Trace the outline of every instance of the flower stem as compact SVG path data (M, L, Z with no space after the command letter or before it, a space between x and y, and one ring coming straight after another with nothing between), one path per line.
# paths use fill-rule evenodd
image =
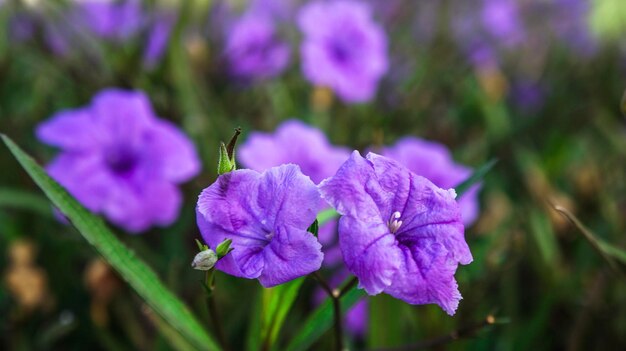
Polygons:
M335 345L335 349L338 351L343 351L343 333L342 322L341 307L340 302L341 290L337 289L333 290L323 277L317 272L314 272L312 275L320 284L323 290L327 293L333 304L334 316L334 323Z
M207 290L206 299L209 315L212 323L215 329L217 336L219 342L225 350L229 349L226 343L226 341L218 313L215 298L215 278L214 276L215 270L211 269L206 272L206 284Z

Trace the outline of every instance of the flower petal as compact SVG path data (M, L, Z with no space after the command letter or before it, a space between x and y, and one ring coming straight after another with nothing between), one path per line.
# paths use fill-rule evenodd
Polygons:
M380 293L392 283L392 279L396 273L399 266L402 254L397 245L397 241L385 224L379 221L373 221L365 222L350 216L344 216L339 220L340 245L346 265L350 271L359 278L359 286L365 289L368 294L373 295Z
M386 191L379 184L371 163L363 158L357 151L354 151L348 160L344 163L333 177L325 180L319 186L322 197L337 210L340 214L361 219L368 222L377 219L381 224L384 220L378 207L379 204L386 208L388 200L393 194Z
M193 143L177 128L171 123L164 121L155 121L155 122L146 137L146 141L145 149L149 151L149 163L155 165L159 168L158 172L162 178L177 183L186 181L196 175L200 169L200 162Z
M308 176L303 175L297 165L289 164L269 169L262 174L259 181L258 196L256 203L262 216L266 220L272 229L276 226L289 226L306 229L315 221L318 212L322 209L323 205L318 189Z
M423 270L420 266L421 259L419 250L413 247L402 246L402 250L403 256L398 273L393 279L393 283L389 287L385 289L385 292L395 297L411 304L426 304L433 303L437 304L450 315L454 315L459 302L462 298L455 280L454 275L457 267L457 263L447 255L443 254L433 259L429 270Z
M270 287L275 286L316 271L320 268L323 260L323 255L321 251L321 245L313 235L305 230L287 226L280 226L276 228L276 232L270 243L263 251L263 255L265 263L265 267L259 279L260 283L265 287Z
M98 147L99 134L102 134L98 129L98 124L92 117L88 108L75 109L62 111L56 114L48 120L40 124L37 128L36 133L38 138L45 143L59 147L68 151L88 150Z

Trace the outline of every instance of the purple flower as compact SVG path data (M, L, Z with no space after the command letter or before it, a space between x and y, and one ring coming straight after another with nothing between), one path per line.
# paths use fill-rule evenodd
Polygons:
M293 163L299 165L305 175L309 176L316 185L323 180L335 174L341 165L350 155L348 149L331 145L322 131L307 125L297 120L289 120L282 123L273 134L252 131L245 143L238 148L237 158L245 167L259 171L263 171L271 167L287 163Z
M149 32L144 54L144 62L148 68L152 68L159 62L167 48L169 40L176 18L172 13L161 13L156 15Z
M308 4L301 9L298 18L299 26L304 35L304 40L301 47L302 65L303 72L306 78L315 85L329 87L335 91L339 97L348 102L364 102L370 100L374 97L379 79L388 70L387 47L387 41L383 29L373 21L371 11L367 4L354 1L341 0L332 2L323 2L319 1Z
M291 164L272 168L262 173L251 170L237 170L220 176L217 181L202 192L199 198L197 208L197 222L204 239L213 248L226 239L231 239L233 251L217 263L217 268L231 275L252 279L257 278L264 287L271 287L310 273L320 269L323 258L319 242L307 229L313 222L322 205L318 189L310 179L302 174L298 166Z
M289 46L277 39L276 30L274 23L269 16L253 13L248 13L233 24L233 26L227 35L225 50L225 54L229 60L231 73L242 78L252 79L253 78L269 78L280 74L286 67L289 61L290 51Z
M76 4L71 14L72 22L81 27L86 29L96 36L105 39L122 41L128 39L139 31L142 27L144 23L143 12L140 0L108 1L86 0Z
M383 292L412 304L436 303L450 315L454 314L461 298L454 275L459 263L468 265L473 259L465 240L460 208L455 200L455 190L445 190L437 187L427 179L412 173L394 160L371 153L365 159L355 150L349 160L344 163L335 176L320 183L320 189L323 198L333 205L342 216L339 223L339 240L345 263L350 271L359 278L359 286L371 295Z
M246 142L239 147L237 157L241 164L248 168L258 171L263 171L272 167L288 163L297 164L305 175L309 176L316 185L323 180L335 174L341 165L350 155L348 149L331 145L324 134L319 130L309 126L297 120L289 120L282 123L273 135L259 132L252 132ZM325 248L325 263L329 266L341 261L341 255L335 243L336 239L336 221L332 221L320 227L318 238Z
M520 42L524 37L524 30L517 5L515 0L484 0L481 14L481 18L484 28L494 37L500 41L503 45L512 45Z
M449 150L445 145L412 137L406 137L401 139L394 145L390 147L386 147L381 150L381 154L397 161L406 167L412 172L428 179L437 186L445 189L455 187L471 176L473 171L471 168L455 163ZM481 186L477 184L469 188L458 201L461 209L463 223L467 226L472 224L478 216L480 208L479 204L478 195Z
M50 175L62 185L85 206L94 212L104 214L109 220L131 232L142 232L152 225L167 226L177 218L181 202L181 194L176 185L189 179L199 173L200 165L194 146L186 136L172 124L155 116L148 99L143 93L107 88L96 95L89 106L59 112L49 120L39 125L36 132L39 140L62 149L62 153L47 166Z

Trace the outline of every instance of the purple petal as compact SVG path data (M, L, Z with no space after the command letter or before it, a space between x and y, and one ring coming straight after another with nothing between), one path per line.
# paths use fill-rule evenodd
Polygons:
M45 122L41 123L37 128L36 133L38 138L45 143L59 147L66 150L85 150L97 147L101 132L98 129L98 125L91 115L89 109L84 108L68 110L57 113Z
M394 235L390 233L385 223L374 221L369 222L361 221L349 216L343 216L339 222L339 231L345 235L339 235L340 245L346 265L351 272L359 278L359 287L365 289L368 294L373 295L380 293L391 284L399 266L402 254L398 247Z
M147 137L145 149L149 150L149 157L152 164L159 165L159 173L163 178L175 183L183 182L197 175L200 170L200 162L193 143L176 127L171 123L164 121L156 121L151 128Z
M257 203L264 219L266 219L271 227L278 225L285 225L292 226L296 228L307 228L315 221L317 214L322 208L322 204L318 189L309 177L303 175L297 165L290 164L272 168L264 172L260 180Z
M365 159L355 150L349 159L344 163L333 177L325 180L320 185L320 190L322 197L338 211L341 215L354 217L367 221L377 220L382 224L385 220L382 216L377 204L384 204L386 200L390 198L391 194L383 189L378 182L371 163Z
M312 234L304 230L286 226L279 226L270 244L264 249L263 253L265 264L265 268L259 279L261 284L265 287L272 287L318 270L321 266L324 256L321 251L321 245Z
M132 147L136 146L142 142L141 138L143 131L149 128L155 117L148 99L143 93L139 92L116 89L106 89L95 96L93 100L91 110L97 120L100 127L107 135L108 142L122 142Z
M450 315L454 315L461 297L454 275L458 264L445 255L437 256L433 261L429 270L423 270L419 265L419 258L414 258L420 254L418 248L402 247L403 256L401 265L398 269L400 273L395 276L392 284L384 291L395 297L411 304L428 304L433 303L437 304L441 307Z
M316 184L333 175L344 161L350 156L347 149L333 146L329 143L325 135L319 130L296 120L289 120L282 123L273 135L257 132L251 133L246 142L239 147L237 156L241 163L247 167L259 171L263 171L271 167L289 163L293 163L299 165L303 173L311 178Z
M113 180L110 175L102 165L103 162L97 153L63 153L55 158L46 168L51 177L53 178L63 186L79 201L86 207L92 211L97 212L101 211L103 204L102 198L106 198Z

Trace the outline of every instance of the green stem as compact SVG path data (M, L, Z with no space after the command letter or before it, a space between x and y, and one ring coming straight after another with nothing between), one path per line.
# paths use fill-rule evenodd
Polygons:
M333 290L330 286L325 280L318 272L312 273L312 277L317 280L320 284L323 290L327 293L333 304L334 318L335 347L337 351L343 351L343 332L340 299L343 289L339 290L337 289Z
M222 327L218 313L215 298L215 269L211 269L206 272L206 282L207 292L206 298L209 315L212 323L215 329L217 335L218 341L222 346L225 350L229 350L224 333Z

